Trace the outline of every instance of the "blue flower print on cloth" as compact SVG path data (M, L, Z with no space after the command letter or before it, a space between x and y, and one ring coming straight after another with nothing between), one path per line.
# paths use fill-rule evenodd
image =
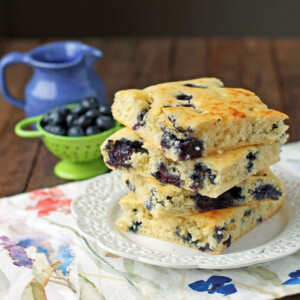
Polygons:
M0 243L3 247L5 249L8 251L9 255L13 261L13 264L20 267L24 267L32 269L33 263L35 260L28 257L26 251L25 251L23 246L11 241L7 236L1 236L0 239L3 243Z
M69 245L64 245L59 247L58 259L62 261L62 264L56 269L63 271L61 272L65 275L69 274L68 267L72 264L74 257L71 252L71 249Z
M292 278L283 283L283 285L293 285L300 284L300 269L293 272L288 275Z
M232 279L228 277L222 276L211 276L207 281L201 280L194 282L190 284L189 285L190 288L198 292L207 292L210 294L217 293L221 294L225 296L236 293L237 291L233 283L229 284L228 283L232 281Z

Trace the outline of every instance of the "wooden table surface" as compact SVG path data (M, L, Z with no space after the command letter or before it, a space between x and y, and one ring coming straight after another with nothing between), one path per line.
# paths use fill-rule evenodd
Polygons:
M221 78L226 86L247 88L257 93L264 102L270 107L281 111L289 115L290 135L290 142L300 140L300 39L258 39L254 38L238 39L231 39L215 38L211 39L195 38L150 38L144 39L120 38L108 39L91 38L81 40L103 50L104 56L95 66L95 70L103 79L107 88L107 103L112 104L114 93L120 89L133 88L142 88L148 85L166 81L189 79L205 76L215 76ZM2 99L0 101L0 196L7 196L45 187L50 187L67 182L58 178L54 175L52 170L58 159L51 155L39 139L24 139L17 137L14 133L14 125L24 117L23 111L15 108ZM25 85L32 73L31 68L23 65L9 67L7 77L10 91L15 96L22 97ZM12 51L26 51L51 40L0 40L0 56ZM285 299L300 299L299 294Z

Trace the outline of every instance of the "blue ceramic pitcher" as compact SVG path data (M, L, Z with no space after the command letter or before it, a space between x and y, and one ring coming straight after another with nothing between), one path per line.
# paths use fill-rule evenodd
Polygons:
M76 41L67 41L65 42L56 42L43 45L36 48L27 53L17 52L13 52L6 55L0 60L0 87L5 99L12 104L17 107L25 110L25 115L28 117L39 115L53 108L60 106L79 102L86 97L96 97L100 103L105 104L105 88L103 82L96 74L93 69L94 63L102 56L102 52L95 48ZM6 86L5 71L8 66L17 63L23 63L34 68L34 73L27 85L25 89L25 102L11 96Z

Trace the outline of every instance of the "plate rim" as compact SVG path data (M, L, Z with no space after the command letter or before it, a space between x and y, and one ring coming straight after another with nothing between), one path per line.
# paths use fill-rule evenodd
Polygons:
M280 239L284 238L284 236L291 227L295 226L300 228L300 219L299 220L297 225L295 211L293 211L291 203L286 199L281 209L285 206L293 217L292 220L288 219L283 231L279 233L276 237L262 245L246 250L225 254L215 255L204 253L200 255L186 255L186 257L193 257L199 259L199 257L207 258L209 256L215 257L230 258L231 261L234 256L244 254L245 256L249 253L250 257L244 261L239 261L228 264L223 264L219 263L214 265L202 262L198 262L180 263L169 262L148 258L144 255L138 255L135 250L141 248L143 251L145 247L138 245L132 241L127 239L114 227L116 233L112 232L113 236L118 232L118 237L127 242L127 246L132 246L133 254L129 253L113 248L105 243L106 242L91 235L83 229L82 230L80 222L82 219L82 215L76 206L83 198L87 197L87 187L83 194L74 199L71 204L71 213L75 220L76 226L79 232L87 238L92 240L98 244L103 249L121 257L135 260L149 264L163 267L180 268L192 269L196 268L207 269L231 269L245 267L253 265L265 263L280 259L296 252L300 249L300 236L298 245L282 252L274 253L268 257L261 255L261 258L257 255L251 258L250 252L257 251L259 253L264 253L266 248L277 242ZM118 203L119 198L115 197L109 197L109 199L103 220L106 222L106 218L109 218L109 214ZM112 180L115 185L120 176L119 172L113 170L113 172L97 177L97 179L101 181L104 177ZM120 185L119 193L124 192L124 193L129 191ZM168 253L172 256L179 256L179 254L174 254ZM297 208L300 212L300 200ZM145 249L151 252L153 251L158 252L155 250ZM280 168L282 172L286 171ZM300 218L300 213L298 217Z

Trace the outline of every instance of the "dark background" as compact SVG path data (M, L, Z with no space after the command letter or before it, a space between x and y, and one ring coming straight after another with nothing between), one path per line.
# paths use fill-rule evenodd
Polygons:
M218 36L230 36L234 37L251 36L265 36L269 37L278 36L300 36L300 0L294 0L171 0L134 0L112 0L108 1L80 0L0 0L0 37L42 37L81 37L96 36L100 37L117 36L201 36L205 37Z

